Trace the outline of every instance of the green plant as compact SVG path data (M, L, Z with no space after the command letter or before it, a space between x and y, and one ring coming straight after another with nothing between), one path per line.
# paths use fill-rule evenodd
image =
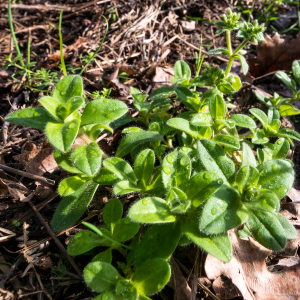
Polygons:
M229 116L228 107L224 99L224 94L232 94L241 87L240 78L229 73L234 59L240 59L245 74L249 68L241 50L248 41L258 42L263 40L263 25L240 23L239 16L229 10L227 16L223 15L218 25L223 27L219 33L226 32L228 48L212 50L208 54L221 54L230 57L226 71L207 65L199 76L200 56L198 60L196 77L192 78L188 63L179 60L174 67L174 76L171 80L174 86L164 86L157 89L149 96L134 88L130 89L134 105L140 113L137 118L126 115L128 107L120 101L107 98L111 91L105 90L102 94L94 93L94 100L86 104L82 97L83 86L81 77L76 75L67 76L58 83L51 96L42 97L39 101L44 107L28 108L14 112L7 117L6 121L45 130L49 141L55 148L54 157L59 166L74 175L65 179L59 184L58 191L63 198L59 204L53 218L52 227L56 231L70 227L84 214L99 185L112 185L116 197L129 193L136 194L138 199L129 209L127 217L122 218L123 208L120 200L113 198L105 205L103 213L104 225L99 228L91 224L83 223L93 231L85 230L76 234L71 240L67 251L72 255L79 255L99 246L108 248L95 256L84 272L85 280L90 287L101 294L94 299L150 299L146 296L160 291L170 278L170 266L168 261L178 245L193 243L226 263L232 258L232 247L227 231L238 227L240 236L251 235L265 247L277 251L284 249L287 240L296 237L295 229L279 212L281 200L292 186L294 175L292 163L285 158L294 139L300 141L300 135L292 130L281 128L280 116L276 108L271 107L267 115L256 107L250 110L251 115L237 114ZM140 127L126 127L122 130L125 135L119 145L114 157L108 157L96 143L98 136L104 131L113 132L114 127L124 125L132 121L139 122ZM231 49L231 30L238 30L238 36L245 39L236 50ZM172 100L178 101L183 110L178 116L170 109ZM112 266L112 251L119 251L125 259ZM196 86L212 86L203 95L195 90ZM73 143L78 136L87 144L72 148Z
M17 220L13 220L12 223L15 227L19 227L20 226L20 222Z
M296 108L292 105L295 101L300 101L300 90L297 90L297 82L300 86L300 60L298 60L293 62L292 69L295 80L291 79L287 74L281 71L276 72L276 77L280 79L286 86L292 90L293 94L293 98L286 98L282 97L275 93L273 97L265 97L261 94L259 92L255 92L257 98L267 106L271 108L275 108L279 112L280 116L290 116L299 114L300 110Z

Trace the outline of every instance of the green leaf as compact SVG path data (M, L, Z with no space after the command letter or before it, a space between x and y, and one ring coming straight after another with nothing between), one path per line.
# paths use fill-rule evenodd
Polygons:
M109 99L99 99L88 103L85 107L84 111L81 118L81 126L92 124L99 124L107 126L109 125L109 123L121 117L127 113L128 109L125 103L117 100Z
M297 60L293 62L292 68L294 77L298 84L300 85L300 60Z
M290 145L287 139L283 138L279 138L274 145L274 150L273 148L272 155L273 159L283 159L287 156L290 149Z
M175 78L183 79L187 79L190 80L191 75L191 71L189 66L186 62L182 61L177 61L174 66L174 74Z
M210 254L224 262L229 262L232 256L232 248L231 243L229 237L227 233L221 234L222 235L211 236L199 231L198 218L199 218L198 213L194 212L187 217L183 219L182 228L183 232L199 247Z
M283 104L279 106L278 110L280 114L280 116L287 116L298 115L300 111L300 110L291 105L287 104Z
M228 55L228 53L229 53L227 49L221 48L218 48L214 49L210 49L207 54L210 55L216 55L220 54L223 55Z
M213 120L220 119L224 119L224 118L226 114L226 105L223 99L220 95L216 95L215 97L210 100L209 105L209 110L210 114L213 119Z
M198 127L205 126L211 125L212 121L212 119L209 113L199 113L192 117L190 124L194 126L200 126Z
M237 91L241 88L242 84L240 78L237 76L233 76L233 80L231 84L232 84L232 85L235 90L236 91Z
M130 209L128 215L133 221L141 223L157 223L176 222L176 216L171 213L167 204L165 200L157 197L147 197L135 203Z
M218 85L217 83L217 87L219 91L225 94L231 94L237 91L235 89L229 82L225 81L221 81Z
M163 140L163 137L158 134L154 132L148 131L142 131L140 132L135 132L127 134L122 140L116 153L116 156L121 157L122 157L129 153L132 149L135 146L149 142Z
M105 262L109 264L111 264L112 260L112 248L108 248L108 249L102 252L101 252L95 256L93 258L91 262L93 262L100 261Z
M246 60L243 55L239 54L238 54L234 56L240 60L243 73L245 76L248 72L249 68L249 66Z
M119 127L128 123L135 121L136 119L129 115L123 115L123 116L111 122L110 125L112 128Z
M143 94L142 92L137 89L133 87L130 87L130 92L134 101L136 101L140 103L143 103L148 96L147 94Z
M244 224L244 225L243 229L239 230L238 229L238 234L239 238L246 238L252 235L251 234L251 233L247 225L248 224Z
M250 117L242 114L234 114L228 118L228 120L232 120L235 124L237 126L245 128L256 128L256 124L254 120Z
M38 129L43 130L44 130L48 122L57 122L57 120L52 117L47 111L47 110L41 107L33 107L31 108L27 108L20 110L14 112L8 115L5 119L5 121L15 124L21 125Z
M201 99L201 100L205 102L205 104L207 104L212 100L210 99L214 99L216 95L220 95L220 91L216 88L211 88L213 89L210 89L204 93Z
M103 220L106 225L110 228L113 229L116 223L122 218L123 212L123 208L122 204L120 200L116 198L112 198L114 199L109 200L107 204L104 206L103 213Z
M102 168L101 168L99 172L93 177L93 181L102 185L112 185L120 181L120 178L112 171L104 167Z
M58 150L62 152L65 152L70 149L76 138L79 130L80 122L78 119L74 119L66 123L53 123L49 122L46 126L46 129L45 129L47 137L50 143Z
M267 138L262 130L258 130L254 132L252 136L251 142L254 144L265 144L269 142L269 138Z
M67 116L67 112L66 108L62 106L60 102L54 98L49 96L45 96L41 98L40 97L39 101L48 112L57 119L61 121L65 121L64 120Z
M100 168L102 159L102 155L101 151L98 146L96 142L91 142L91 143L87 145L77 146L73 151L71 154L71 158L76 168L83 172L84 173L91 176L92 175L96 174Z
M184 87L181 86L181 87L174 88L178 96L182 101L186 107L190 109L198 112L200 108L200 102L197 98L188 88Z
M188 199L192 201L192 206L197 207L211 196L222 186L223 182L215 173L211 172L200 172L194 176L182 186L182 190L187 194Z
M65 179L61 181L58 187L58 193L62 196L67 196L73 193L81 187L86 181L86 179L85 179L80 176L74 176L66 178Z
M52 227L54 231L62 230L68 228L74 224L75 222L79 220L86 210L94 195L99 185L91 181L86 181L83 186L72 194L63 198L60 202L54 214L52 222Z
M274 107L270 107L268 110L268 121L270 125L273 121L277 120L280 120L280 115L278 110Z
M208 234L219 234L224 233L231 229L239 226L246 221L248 216L246 207L243 204L241 200L238 192L232 188L225 187L220 189L211 197L205 202L203 209L200 216L200 221L199 225L200 231L203 231Z
M296 239L297 237L297 232L295 228L290 222L289 220L279 213L278 214L277 212L276 217L280 223L283 228L283 229L285 233L285 237L288 239Z
M284 137L297 140L298 141L300 141L300 134L297 132L293 130L286 128L282 129L279 129L277 135L278 133L278 136Z
M243 142L242 145L242 160L241 169L244 166L248 165L254 167L254 169L257 165L257 163L255 157L255 156L252 150L246 142Z
M147 261L142 265L137 268L132 278L131 282L136 288L139 294L146 295L151 295L156 293L163 289L169 280L171 275L171 269L168 263L164 260L160 258L156 258Z
M289 77L287 74L281 71L277 71L275 74L277 78L279 78L286 86L290 88L294 91L298 90L297 89L295 81L290 78Z
M243 200L247 208L259 209L268 211L273 212L278 212L280 207L280 202L278 198L274 192L266 190L260 190L254 187L254 188L248 190Z
M166 105L170 103L172 101L168 98L163 98L161 99L156 99L152 102L150 106L150 110L152 110L157 107Z
M153 225L147 230L138 246L136 253L136 263L138 267L143 263L150 259L157 258L161 258L167 261L171 256L176 248L181 235L181 227L179 222L173 222L175 223L157 224Z
M137 290L132 283L126 280L119 280L116 287L116 292L120 297L117 298L123 297L121 299L127 300L137 300L138 294L137 295ZM108 300L110 300L111 299L105 298L103 299Z
M260 177L258 183L262 188L273 191L279 199L282 199L291 188L294 180L294 173L293 168L290 162L288 161L276 159L262 163L257 168L260 173Z
M96 261L89 264L84 270L84 277L85 281L90 288L99 293L102 293L107 291L111 291L115 290L118 281L122 278L116 269L111 265L105 262L100 261Z
M106 245L105 242L106 240L98 235L88 230L84 230L77 233L73 236L69 242L67 250L69 254L73 256L82 254L89 251L94 248L98 246L101 246Z
M224 181L224 183L230 183L234 181L235 173L235 168L234 164L226 155L224 150L218 145L213 142L206 139L201 139L198 143L198 151L199 159L208 172L216 173L218 177Z
M134 171L136 175L137 179L141 181L144 188L145 187L146 188L149 183L151 177L153 172L155 160L155 155L153 151L149 149L146 149L139 153L139 154L135 160L134 167Z
M250 108L250 113L253 115L262 123L263 127L267 127L268 125L268 118L266 114L261 110L256 108L252 108L251 110Z
M181 151L173 151L164 157L162 165L162 175L163 181L165 188L171 187L179 187L183 184L188 180L191 174L191 162L189 158L186 154Z
M66 117L70 115L79 109L84 103L84 101L82 97L72 97L67 103L66 107L67 113Z
M114 228L112 238L119 242L124 242L132 238L138 233L140 226L139 224L133 222L128 218L123 218L116 223Z
M71 152L63 153L57 150L54 150L54 158L57 164L63 169L71 173L78 174L82 172L75 168L71 160Z
M62 106L66 106L67 102L72 98L78 96L76 97L81 97L83 92L83 83L81 77L77 75L71 75L66 77L59 81L54 90L53 89L52 97L59 101Z
M227 135L217 135L211 140L218 144L222 146L223 146L237 150L241 147L240 146L239 139L235 137Z
M159 88L158 88L150 95L150 99L154 101L155 100L163 98L166 98L174 94L175 93L175 89L173 87L169 86L163 86Z
M199 132L197 131L197 127L194 126L190 124L190 122L184 119L180 118L172 118L167 121L167 125L178 130L185 132L193 137L198 138L198 139L202 137L201 136Z
M275 213L264 210L250 208L248 207L249 216L248 223L249 228L253 236L260 244L269 249L276 251L281 251L285 247L286 243L286 239L284 230L281 224L277 218Z
M113 191L116 196L127 194L129 193L140 192L142 189L138 187L133 183L131 181L123 180L125 181L120 181L114 186Z
M258 182L259 178L259 173L257 169L249 165L244 165L246 166L241 167L236 177L236 180L235 180L238 191L242 194L245 188L248 188L252 186L256 186Z
M136 176L130 165L125 161L120 158L116 157L111 157L113 158L108 158L103 161L103 166L110 171L121 180L128 180L135 183L137 180Z

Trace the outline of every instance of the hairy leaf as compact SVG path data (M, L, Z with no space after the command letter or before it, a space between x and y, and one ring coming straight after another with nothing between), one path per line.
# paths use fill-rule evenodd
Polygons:
M135 203L130 209L128 215L133 221L141 223L157 223L176 222L176 216L171 213L167 204L165 200L157 197L147 197Z
M70 149L76 138L79 130L80 121L78 119L74 119L66 123L54 123L50 122L46 125L46 129L45 129L47 137L50 143L57 149L62 152L65 152Z
M53 230L56 231L62 230L68 228L74 224L75 222L79 220L86 210L94 195L97 189L98 184L90 181L86 181L83 186L76 191L70 195L63 198L59 204L54 214L52 225Z
M141 131L139 132L135 132L127 134L122 140L116 153L116 156L121 157L122 157L129 153L132 149L134 147L138 145L153 141L163 140L163 137L156 133L157 132L145 131Z
M137 268L132 278L131 282L136 288L139 294L146 295L150 295L154 294L158 292L166 285L170 278L171 274L171 269L168 263L164 260L160 258L156 258L147 261L142 265Z
M27 108L20 110L18 110L8 115L5 119L8 122L16 124L34 128L42 130L44 130L48 122L59 122L49 114L45 108L39 107L33 107L31 108Z

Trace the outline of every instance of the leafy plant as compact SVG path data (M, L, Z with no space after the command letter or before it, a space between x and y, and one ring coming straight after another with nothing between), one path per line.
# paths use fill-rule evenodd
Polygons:
M295 81L289 77L285 72L279 71L275 74L286 86L292 90L293 94L293 98L286 98L282 97L275 93L273 97L265 97L261 94L259 92L255 92L258 99L262 102L268 107L277 109L281 117L282 116L290 116L299 114L300 110L292 105L295 101L300 101L300 90L297 89L297 82L300 86L300 60L293 62L292 68L293 74Z
M182 61L175 62L173 86L164 86L147 95L134 88L130 89L134 105L139 112L137 119L127 115L128 108L122 101L107 99L110 90L94 94L94 99L86 104L83 97L83 86L81 77L77 75L66 76L57 84L51 96L42 97L39 101L43 107L28 108L14 112L7 117L6 121L45 130L48 139L55 149L54 157L59 166L74 175L61 181L57 189L62 197L53 218L52 227L56 231L70 227L84 214L99 185L112 185L116 197L130 193L137 199L124 218L122 203L116 198L110 200L105 206L103 212L104 225L99 228L91 224L83 223L90 229L79 232L69 241L68 252L73 256L103 247L84 271L85 282L100 295L94 299L150 299L146 296L160 291L169 280L171 271L169 260L178 245L186 245L193 242L202 249L227 263L232 257L232 247L227 231L236 228L244 228L239 232L241 236L251 235L265 247L277 251L284 249L287 240L296 237L295 229L279 212L281 200L291 188L294 178L293 164L286 158L293 140L300 140L300 135L293 130L281 128L280 115L276 107L270 107L267 115L260 109L252 108L249 115L229 113L223 94L232 94L241 87L240 78L229 73L234 59L240 59L245 74L249 68L241 50L248 41L258 42L263 40L264 25L239 23L239 15L228 10L228 16L223 15L219 33L226 32L228 49L215 49L209 53L228 55L229 61L226 71L207 65L199 76L199 58L194 79L188 64ZM128 124L133 121L140 122L140 127L134 126L123 129L125 135L119 145L114 157L108 157L95 141L104 130L112 133L114 127ZM238 36L245 39L236 50L232 49L230 37L233 30L238 30ZM177 115L170 109L172 101L177 101L184 111ZM114 251L120 252L125 260L112 264ZM196 90L196 86L212 86L203 95ZM80 137L86 144L74 147L74 141Z

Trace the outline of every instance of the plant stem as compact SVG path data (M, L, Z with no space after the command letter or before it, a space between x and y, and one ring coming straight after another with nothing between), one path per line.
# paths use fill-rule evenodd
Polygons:
M30 62L30 52L31 44L30 46L31 41L31 37L30 34L28 38L27 53L27 68L29 68ZM27 75L28 79L29 85L31 84L30 75L29 71Z
M63 55L63 42L62 38L61 27L62 21L63 11L60 12L59 25L59 31L60 47L60 51L61 65L63 72L63 73L66 78L67 74L66 68Z
M92 141L82 132L81 131L78 135L78 137L80 137L87 145L91 143ZM105 159L110 157L99 147L99 146L98 144L98 146L102 154L102 157Z
M246 44L249 40L250 39L245 39L232 54L229 59L229 61L225 72L225 76L227 77L231 69L232 63L233 63L234 57Z
M109 25L108 27L108 22L105 16L102 15L102 16L106 21L106 30L100 44L95 52L92 56L88 61L84 67L79 74L81 75L89 64L93 61L95 57L101 48L104 41L106 37L106 35L108 31Z
M19 47L15 34L13 24L11 8L11 0L9 0L8 5L8 20L11 32L11 33L13 40L16 51L18 56L20 56L19 61L23 68L25 65L22 59L22 55L20 51Z
M226 31L227 46L228 48L230 58L232 55L232 50L231 37L231 33L230 31Z

